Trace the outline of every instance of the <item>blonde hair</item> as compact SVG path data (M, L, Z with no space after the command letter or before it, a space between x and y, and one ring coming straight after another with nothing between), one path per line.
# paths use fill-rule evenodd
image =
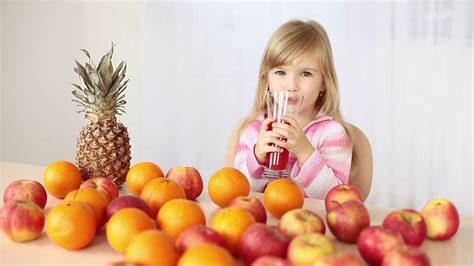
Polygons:
M337 79L333 59L332 50L328 36L323 27L317 22L310 20L305 22L300 20L291 20L279 27L272 35L264 51L260 66L257 89L253 106L251 112L243 122L238 132L241 133L244 127L260 113L266 111L266 93L268 86L268 72L274 67L288 64L297 63L305 57L309 56L317 59L323 79L323 85L326 89L322 96L318 97L315 106L318 114L325 114L334 117L334 119L343 125L348 133L350 130L342 116L339 105L340 100Z

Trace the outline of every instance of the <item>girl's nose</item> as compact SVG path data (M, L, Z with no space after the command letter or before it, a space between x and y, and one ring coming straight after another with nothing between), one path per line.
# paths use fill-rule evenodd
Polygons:
M291 92L297 92L299 90L297 86L290 86L292 87L288 87L288 91Z
M298 85L297 80L296 78L292 78L290 77L287 84L287 90L290 92L297 92L299 90L299 86Z

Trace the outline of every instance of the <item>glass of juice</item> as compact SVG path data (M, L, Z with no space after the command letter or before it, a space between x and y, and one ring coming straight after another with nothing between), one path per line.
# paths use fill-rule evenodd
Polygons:
M301 104L303 100L303 96L294 95L288 91L280 90L275 90L271 91L269 90L266 97L267 103L267 113L268 117L275 117L277 122L284 123L283 117L286 116L296 119L300 109ZM287 166L289 154L288 150L285 149L281 152L270 152L266 154L265 167L261 177L273 179L288 177ZM272 124L270 124L267 130L273 130Z

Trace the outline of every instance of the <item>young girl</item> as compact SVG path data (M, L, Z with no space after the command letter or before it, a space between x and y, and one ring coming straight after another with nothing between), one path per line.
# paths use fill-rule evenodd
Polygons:
M339 94L330 41L323 27L318 22L293 20L283 24L271 37L265 49L260 67L257 90L252 113L239 123L230 140L226 156L226 164L232 165L243 172L249 179L252 191L262 192L270 180L261 177L264 168L266 152L281 152L283 147L290 152L287 168L290 178L303 189L307 197L324 199L328 191L334 186L348 182L351 165L352 149L351 140L346 130L348 128L342 117L339 107ZM281 90L283 88L292 94L305 96L296 120L288 117L283 118L286 123L277 123L273 118L266 118L266 90ZM267 131L269 123L273 123L273 130ZM281 138L288 139L284 142Z

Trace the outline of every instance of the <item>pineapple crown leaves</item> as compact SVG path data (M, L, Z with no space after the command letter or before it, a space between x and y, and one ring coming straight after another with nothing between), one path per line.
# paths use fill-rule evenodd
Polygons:
M91 57L89 52L85 49L80 49L87 57L90 60L83 65L76 60L74 70L78 75L84 86L82 87L74 83L70 83L76 88L71 92L75 98L72 100L82 109L77 112L79 113L85 112L85 117L93 121L97 121L113 117L117 114L120 115L125 113L124 107L126 103L125 99L125 90L129 83L129 79L124 81L126 72L126 62L122 61L114 71L112 63L112 59L114 48L114 44L112 43L110 51L102 57L97 67Z

